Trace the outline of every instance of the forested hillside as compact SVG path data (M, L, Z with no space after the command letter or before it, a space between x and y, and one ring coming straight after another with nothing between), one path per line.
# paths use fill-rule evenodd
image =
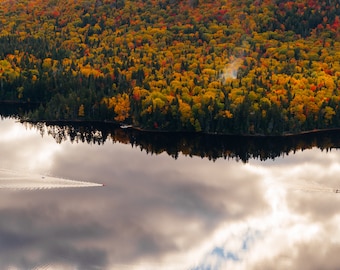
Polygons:
M38 104L37 109L27 116L34 120L106 120L128 123L147 129L196 131L241 134L278 134L324 128L340 127L340 0L299 0L295 1L277 0L182 0L2 0L0 7L0 100Z

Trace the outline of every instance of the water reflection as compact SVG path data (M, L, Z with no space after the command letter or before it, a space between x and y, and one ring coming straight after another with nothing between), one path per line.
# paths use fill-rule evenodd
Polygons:
M159 155L147 155L144 151L130 145L125 141L107 139L105 144L72 143L70 139L57 144L52 136L43 136L34 128L27 127L10 119L0 121L0 167L20 171L46 174L71 179L104 183L104 188L45 190L25 192L11 192L0 189L0 269L36 269L40 268L46 269L178 269L336 269L340 262L338 256L340 233L338 227L340 216L337 211L340 205L339 194L324 191L339 187L338 176L340 172L340 153L335 150L325 153L316 148L264 161L251 158L246 164L233 159L217 159L213 162L198 156L189 157L184 155L177 149L177 160L168 155L168 149L155 151Z
M323 150L329 150L340 147L340 130L330 130L326 132L317 132L306 134L291 136L279 137L281 136L266 137L230 136L187 133L180 133L144 132L132 129L121 129L110 124L96 123L91 123L87 125L72 123L63 123L55 124L51 123L46 126L44 123L25 123L25 125L38 129L42 135L46 133L54 138L58 144L69 139L72 142L85 142L91 144L103 144L108 141L130 144L144 150L148 153L152 153L159 154L164 152L175 158L182 154L190 156L197 156L214 160L221 158L227 159L232 158L246 162L251 159L267 160L287 155L292 152L318 147Z

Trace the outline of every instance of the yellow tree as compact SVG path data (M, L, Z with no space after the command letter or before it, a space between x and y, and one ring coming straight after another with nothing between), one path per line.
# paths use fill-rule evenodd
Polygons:
M83 104L81 104L78 111L78 116L80 117L84 117L85 115L85 109Z
M119 122L123 122L124 121L129 117L130 109L130 103L129 96L125 93L121 94L118 95L118 96L114 98L115 100L114 112L117 114L114 119Z

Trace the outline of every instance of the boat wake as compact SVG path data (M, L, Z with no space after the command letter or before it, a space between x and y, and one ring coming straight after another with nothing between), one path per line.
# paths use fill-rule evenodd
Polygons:
M291 189L296 190L310 192L317 192L334 193L340 193L340 188L333 188L325 186L319 185L294 185L290 187Z
M27 174L19 172L4 169L0 169L0 189L23 190L42 190L46 189L69 188L92 187L99 187L103 186L103 184L88 182L72 180L61 178L49 176L40 175L36 174Z

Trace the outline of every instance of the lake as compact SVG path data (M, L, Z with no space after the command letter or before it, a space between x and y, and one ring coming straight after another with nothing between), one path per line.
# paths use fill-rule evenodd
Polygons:
M109 129L96 130L91 127L50 126L21 124L12 118L3 118L0 122L0 182L2 172L10 172L18 179L26 175L14 188L0 186L0 269L132 269L185 269L192 270L227 269L337 269L340 264L340 232L339 227L340 191L340 153L338 149L338 134L320 137L276 138L245 138L182 134L165 134L139 133L131 130ZM52 178L94 183L99 185L88 186L66 187L60 183L60 188L41 188L29 184L35 176L41 183Z

